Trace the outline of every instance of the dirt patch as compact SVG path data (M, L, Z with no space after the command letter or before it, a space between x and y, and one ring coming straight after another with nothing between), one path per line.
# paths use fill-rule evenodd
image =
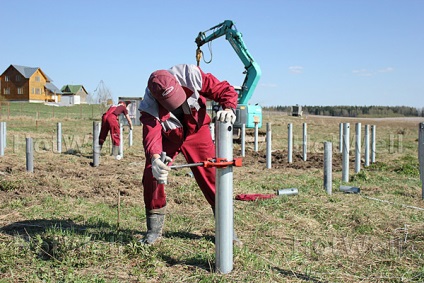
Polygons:
M119 190L121 195L141 197L141 177L144 166L144 159L142 162L139 157L133 156L128 156L124 160L118 161L109 156L102 156L100 167L92 167L89 163L93 160L86 156L79 155L57 154L48 152L34 159L34 173L26 172L25 160L12 155L6 155L1 159L0 168L0 201L15 197L24 198L30 195L44 195L78 197L93 199L100 198L106 201L115 201Z
M63 154L46 153L34 163L34 173L26 172L25 160L12 155L3 156L0 165L0 201L16 197L24 198L30 195L45 195L79 197L93 199L100 198L114 202L118 193L136 200L142 200L142 174L144 167L144 157L128 155L122 160L118 161L109 156L102 156L100 166L95 168L90 165L91 160L89 156ZM296 170L323 169L324 163L324 155L317 153L308 153L306 162L300 153L293 153L292 163L289 163L287 151L272 151L272 169L286 169L290 168ZM248 169L266 166L266 152L247 151L243 161L243 168ZM178 171L172 174L173 183L168 186L171 188L191 181L184 172ZM333 153L333 171L342 171L342 154ZM185 164L184 158L180 154L174 164Z
M288 151L277 150L277 151L272 152L271 157L272 168L279 169L290 168L302 170L309 169L323 169L324 165L324 155L321 153L308 153L307 156L306 161L303 160L303 155L299 153L294 153L292 156L292 161L290 164L288 161ZM246 155L243 159L243 166L257 166L257 164L266 164L266 152L257 151L259 152L250 151L252 152L246 152ZM333 171L342 171L342 155L338 153L333 153L333 158L332 163ZM351 158L350 162L355 162Z

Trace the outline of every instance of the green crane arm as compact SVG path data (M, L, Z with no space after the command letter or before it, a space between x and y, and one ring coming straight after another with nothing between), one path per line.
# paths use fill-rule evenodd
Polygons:
M197 62L198 66L201 56L201 52L200 47L206 43L210 42L215 39L225 35L225 36L241 60L244 65L246 76L239 92L238 104L247 104L253 94L261 75L261 70L259 66L247 49L243 40L241 33L236 30L234 23L230 20L227 20L203 32L200 32L195 41L197 45ZM208 35L206 34L210 31L213 31Z

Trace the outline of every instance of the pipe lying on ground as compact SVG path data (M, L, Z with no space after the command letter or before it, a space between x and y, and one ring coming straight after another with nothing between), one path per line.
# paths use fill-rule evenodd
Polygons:
M297 195L298 193L298 189L296 188L289 188L285 189L279 189L276 191L276 195L278 196L283 195Z
M360 193L360 189L359 187L347 186L340 186L340 191L346 193L356 193L354 194Z

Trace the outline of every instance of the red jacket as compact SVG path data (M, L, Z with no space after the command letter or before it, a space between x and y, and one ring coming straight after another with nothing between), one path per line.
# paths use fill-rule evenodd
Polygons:
M118 104L120 105L114 105L110 106L108 110L103 115L103 117L106 117L110 115L111 114L113 114L118 117L121 114L127 115L128 114L128 110L127 110L126 106L122 105Z
M194 65L177 65L168 70L176 77L186 93L187 99L183 105L184 111L184 121L178 120L155 100L147 88L144 98L139 107L141 114L140 120L143 125L143 141L146 157L151 158L154 153L159 154L163 151L162 142L163 137L175 143L182 143L187 136L196 133L201 126L210 124L211 120L206 110L206 99L214 100L224 109L230 108L235 109L237 105L237 93L231 85L226 81L220 81L210 73L205 73L198 67Z

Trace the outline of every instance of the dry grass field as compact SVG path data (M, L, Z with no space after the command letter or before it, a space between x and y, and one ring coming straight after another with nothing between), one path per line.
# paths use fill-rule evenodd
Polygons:
M234 200L234 227L243 245L234 247L234 270L228 274L215 273L214 223L213 215L187 168L171 172L167 189L168 211L164 231L164 237L158 244L145 247L137 242L145 231L145 216L141 182L144 159L141 141L141 126L135 127L133 147L125 146L124 158L119 161L110 157L107 147L103 149L99 168L92 167L92 118L49 118L36 120L32 117L16 116L0 119L7 122L7 145L4 156L0 157L0 282L424 282L424 211L417 153L418 124L423 119L409 118L343 118L312 116L291 117L281 113L264 113L264 123L272 123L272 169L266 169L266 146L260 142L258 152L254 152L252 143L247 144L243 166L234 168L234 194L271 194L282 188L297 188L299 193L293 196L279 196L271 199L248 202ZM359 173L353 173L355 124L359 121L362 125L362 135L365 124L376 125L376 162L367 167L362 167ZM339 123L350 123L351 133L350 176L348 184L341 182L341 155L338 150ZM323 187L323 141L333 141L333 194L328 196ZM26 172L25 137L34 138L34 173ZM294 146L293 163L287 163L287 123L293 123ZM308 124L308 160L302 161L302 123ZM56 122L62 122L62 154L56 151ZM340 184L360 187L361 194L346 194L339 191ZM240 156L240 144L234 143L234 156ZM184 163L180 157L174 162ZM260 131L265 133L265 125Z

